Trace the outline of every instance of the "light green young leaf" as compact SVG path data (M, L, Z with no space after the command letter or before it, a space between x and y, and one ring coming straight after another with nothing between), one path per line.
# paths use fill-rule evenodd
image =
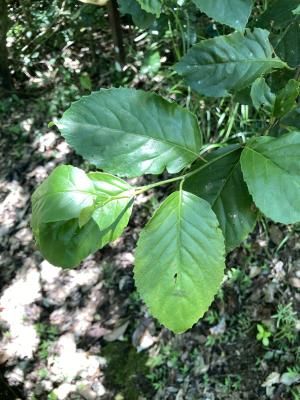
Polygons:
M108 174L97 172L90 172L88 175L93 182L97 193L107 194L107 200L99 204L92 217L99 227L101 234L101 241L100 248L101 248L108 243L118 238L123 232L128 223L132 210L134 192L131 186L121 179Z
M161 205L141 233L136 252L136 262L134 270L134 275L137 289L152 313L161 323L176 333L180 333L190 328L207 310L218 290L224 276L224 240L215 215L206 201L190 193L183 191L178 191L172 193Z
M35 191L32 196L32 218L31 223L34 228L42 223L53 222L63 220L68 220L74 218L78 218L83 208L92 206L97 196L93 183L81 169L68 165L63 165L55 168L49 176Z
M33 210L32 223L33 230L39 249L47 260L53 264L64 267L72 267L76 266L91 253L101 248L121 235L131 216L133 192L130 185L118 178L108 174L94 172L87 174L77 168L69 166L62 166L55 169L45 182L35 192L32 199Z
M249 142L242 152L241 161L242 171L249 190L258 208L268 217L276 222L280 222L286 224L292 224L300 221L300 172L299 168L300 150L300 132L290 132L278 138L268 137L258 137Z
M217 97L227 96L231 91L238 91L250 85L258 77L269 72L274 68L283 68L287 65L274 55L271 45L268 38L270 32L260 29L256 29L252 32L246 28L245 36L238 32L225 36L220 36L212 39L204 40L192 47L175 67L176 71L180 74L184 76L187 82L194 90L208 96Z
M244 31L245 28L252 10L253 3L252 0L192 0L200 10L205 13L211 18L215 19L216 21L229 26L239 31Z
M177 173L197 158L202 142L198 124L194 115L174 103L170 102L155 94L137 90L121 88L117 89L114 88L93 93L74 103L63 115L57 125L68 143L81 155L93 164L107 171L122 176L139 176L146 173L151 174L158 174L163 172L165 168L171 173Z
M264 78L260 77L252 84L251 91L251 96L254 107L258 110L263 106L271 113L272 113L274 106L274 105L276 98L275 94L273 93L272 92L270 88L266 82Z
M95 210L95 206L93 203L93 205L86 207L82 209L79 215L78 221L79 225L80 228L84 226L85 224L89 222L89 221L92 217L93 214Z
M155 14L158 18L160 16L162 5L162 0L137 0L143 10L149 13Z
M78 266L88 255L93 253L119 237L123 232L128 223L132 209L132 201L126 199L113 201L95 210L92 217L86 224L80 226L78 218L65 221L61 221L42 224L34 231L38 247L45 258L54 265L66 268L72 268Z
M134 24L143 29L147 29L155 20L156 16L143 10L137 0L118 0L120 11L123 15L127 14L131 14Z
M273 116L277 118L281 118L294 108L296 105L295 101L299 95L300 84L296 80L292 79L287 84L279 93L276 98L275 104L274 107Z
M226 250L230 251L241 243L253 229L256 222L257 215L253 201L248 191L247 186L243 179L240 164L240 159L241 149L238 145L233 145L226 148L219 149L206 157L208 163L199 162L194 169L203 166L201 170L185 180L183 187L186 191L190 192L208 201L217 217L225 239Z
M72 219L65 221L52 222L39 225L34 231L36 243L44 258L48 260L51 264L65 268L73 268L79 265L82 260L95 251L100 248L99 241L101 235L98 226L92 218L83 227L79 227L78 219Z

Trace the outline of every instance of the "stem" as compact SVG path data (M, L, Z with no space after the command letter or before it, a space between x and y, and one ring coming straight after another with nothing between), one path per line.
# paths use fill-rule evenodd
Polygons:
M117 3L116 0L110 0L107 5L108 9L108 13L111 27L115 51L117 58L117 59L122 67L125 63L125 56L123 43L122 30L120 19L120 16Z
M135 190L135 195L137 195L144 192L149 190L155 187L161 186L167 184L180 180L184 179L185 175L181 175L181 176L176 177L162 181L158 182L152 184L137 188L136 192ZM206 163L205 165L207 165Z
M183 181L187 178L195 174L217 161L221 159L238 150L238 148L236 148L231 151L221 155L219 157L212 159L214 160L209 161L192 171L183 175L172 178L141 187L136 188L135 195L137 195L156 187L171 183L178 181Z

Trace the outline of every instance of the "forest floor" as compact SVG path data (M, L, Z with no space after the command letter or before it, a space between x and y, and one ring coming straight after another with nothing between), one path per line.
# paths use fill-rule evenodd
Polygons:
M76 270L65 270L51 265L43 259L35 245L30 228L30 197L35 187L43 181L56 165L63 163L87 168L86 164L70 150L55 128L49 128L50 116L58 116L79 93L72 83L72 75L56 77L54 68L49 64L49 77L30 79L35 88L22 87L22 95L15 93L0 101L1 126L0 149L0 400L20 399L39 400L100 399L133 400L138 399L173 400L295 400L300 399L300 226L282 226L261 218L254 233L237 249L228 256L225 280L211 308L191 330L181 335L175 335L159 325L149 314L136 292L133 279L134 250L139 232L161 200L168 194L166 189L138 197L132 218L122 237L87 259ZM79 68L75 52L65 57L65 70ZM110 86L107 72L97 83L96 87ZM143 88L144 83L136 79L122 84ZM153 79L151 84L155 86L161 81ZM133 71L138 67L131 65Z

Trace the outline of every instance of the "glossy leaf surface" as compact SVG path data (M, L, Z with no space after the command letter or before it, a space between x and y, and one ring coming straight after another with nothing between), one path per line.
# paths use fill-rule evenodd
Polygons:
M224 240L215 215L206 201L190 193L183 191L178 191L171 194L161 205L141 233L136 252L136 261L134 272L137 289L152 313L160 322L173 331L177 333L183 332L192 326L205 312L213 300L223 279L224 269Z
M300 151L300 132L291 132L278 138L266 137L259 137L250 141L243 151L241 158L241 164L244 177L250 192L258 208L268 217L277 222L288 224L295 223L300 221L300 171L299 167Z
M220 23L225 24L239 31L243 31L248 21L253 5L252 0L193 0L197 7L203 12Z
M171 173L177 173L197 158L202 142L197 120L193 114L153 93L130 89L121 88L115 89L101 90L81 99L70 107L65 113L57 125L69 144L81 155L93 164L109 172L122 176L139 176L146 173L151 174L160 174L165 168Z
M92 173L86 174L80 169L69 166L61 166L56 168L44 183L37 189L32 198L32 206L33 210L32 225L37 243L44 257L53 264L64 267L72 267L76 266L91 253L101 248L121 235L129 220L132 208L132 203L131 199L133 195L130 185L118 178L104 173Z
M228 95L231 91L238 91L248 86L257 78L263 74L270 72L274 68L282 68L287 65L273 54L273 50L268 38L269 32L261 29L256 29L252 32L247 28L245 36L238 32L225 36L220 36L212 39L204 40L192 47L176 66L175 68L177 72L184 76L187 82L192 88L198 92L208 96L219 97Z
M81 210L94 204L97 196L93 183L81 169L68 165L64 165L56 167L46 180L37 188L32 196L32 219L31 221L33 228L43 223L65 220L79 217Z
M206 157L208 162L207 165L199 162L194 169L204 166L201 170L187 179L184 184L184 190L192 193L208 201L217 217L224 236L227 251L231 250L240 244L248 235L253 229L256 222L257 213L256 215L254 204L242 175L240 164L240 158L241 150L239 146L232 145L214 152Z

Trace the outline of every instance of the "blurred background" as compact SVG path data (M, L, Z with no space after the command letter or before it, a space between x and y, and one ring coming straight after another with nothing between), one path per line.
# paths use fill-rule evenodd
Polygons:
M299 307L300 303L300 225L282 226L262 218L251 236L238 248L228 255L225 281L209 311L188 333L176 335L163 328L150 315L135 290L132 271L135 244L141 228L171 188L166 187L139 196L130 224L121 238L90 257L76 270L65 270L53 266L42 258L35 245L30 228L30 197L35 187L45 179L55 166L62 163L89 168L64 142L55 127L48 127L49 122L58 117L77 99L101 88L125 86L154 91L196 112L206 143L212 146L229 143L239 137L248 138L267 125L266 116L238 98L208 99L190 91L172 69L172 65L184 55L189 47L201 39L229 33L230 29L216 24L198 10L191 1L165 1L164 12L158 20L140 20L138 28L131 17L123 13L118 17L116 1L100 5L82 3L74 0L33 1L27 0L0 0L0 144L0 399L60 400L69 399L114 399L119 400L166 399L183 400L300 399ZM269 0L255 1L254 18L266 8ZM148 181L148 177L137 180L140 185Z

